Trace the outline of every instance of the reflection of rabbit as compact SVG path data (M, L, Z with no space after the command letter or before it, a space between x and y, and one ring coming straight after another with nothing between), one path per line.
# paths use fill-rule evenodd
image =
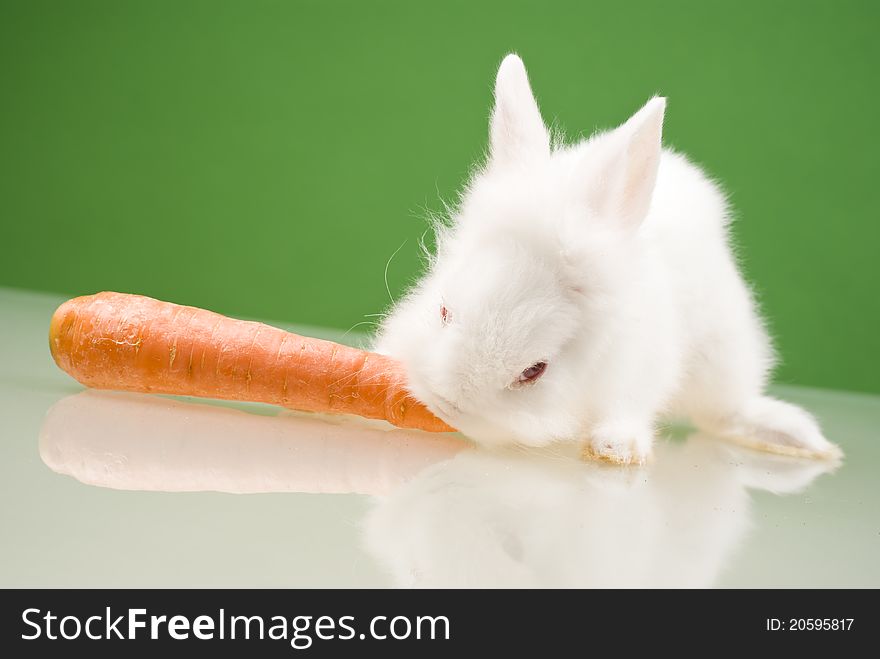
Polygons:
M376 506L366 522L367 549L389 568L398 585L425 587L710 587L748 528L750 517L747 487L760 488L780 493L798 492L833 464L756 453L694 436L683 445L660 442L656 462L644 470L623 471L548 454L497 453L470 451L428 469Z
M543 122L520 58L509 54L497 73L488 162L474 174L449 225L439 227L437 252L426 275L384 320L375 348L403 361L413 393L452 425L482 443L544 446L555 440L585 440L591 453L616 462L643 462L651 451L654 421L665 411L685 415L707 430L768 446L828 456L838 453L805 410L763 395L773 358L768 338L728 245L726 202L716 185L681 155L660 148L665 99L654 98L620 127L570 146L554 142Z
M782 493L798 491L832 466L829 462L805 461L759 453L694 437L683 445L661 442L656 462L644 469L624 470L584 463L556 452L477 451L455 437L374 427L350 420L297 415L262 416L226 408L134 394L86 391L60 400L48 413L40 434L40 455L49 468L95 486L129 490L255 492L357 492L381 497L365 522L368 549L390 568L397 584L428 586L513 586L710 585L748 525L748 486Z

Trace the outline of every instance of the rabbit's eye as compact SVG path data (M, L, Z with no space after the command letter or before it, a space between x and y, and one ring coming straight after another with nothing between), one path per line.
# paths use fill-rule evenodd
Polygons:
M520 386L527 384L531 384L537 381L544 373L547 367L547 362L543 361L536 363L529 367L523 370L517 379L514 384Z
M445 305L441 305L440 310L441 321L443 325L447 325L450 321L451 316L448 310Z

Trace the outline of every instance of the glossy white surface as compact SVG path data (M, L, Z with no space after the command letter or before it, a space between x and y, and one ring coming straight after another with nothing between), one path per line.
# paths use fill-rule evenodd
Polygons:
M55 367L46 344L47 321L61 298L0 289L0 410L2 414L0 536L0 586L644 586L880 586L880 490L878 486L880 397L786 387L776 391L819 415L829 437L847 452L843 466L759 453L673 428L648 467L627 469L582 463L571 450L479 452L456 436L428 435L340 418L328 419L265 407L87 391Z

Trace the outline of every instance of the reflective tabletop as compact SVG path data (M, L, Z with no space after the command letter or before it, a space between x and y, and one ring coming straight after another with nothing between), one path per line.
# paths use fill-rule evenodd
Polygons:
M54 366L47 347L48 321L61 297L0 288L0 489L0 587L247 587L603 587L616 586L723 587L880 586L880 441L880 396L778 386L774 393L804 406L820 418L827 436L845 450L844 460L835 464L767 454L726 443L683 427L666 427L649 466L622 468L580 461L575 447L480 451L459 436L392 429L381 423L297 413L266 406L86 390ZM287 328L336 340L341 336L311 328Z

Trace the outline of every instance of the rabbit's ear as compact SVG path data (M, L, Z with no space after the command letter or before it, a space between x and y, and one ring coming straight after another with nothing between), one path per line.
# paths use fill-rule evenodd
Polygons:
M550 150L549 134L544 124L530 87L525 67L521 59L516 54L508 54L502 62L497 73L495 88L495 104L490 121L490 163L504 166L520 162L525 162L549 156Z
M654 97L622 126L596 139L596 149L585 164L585 170L582 174L587 186L587 204L599 215L624 222L630 226L638 226L647 214L653 193L661 154L661 139L666 100L662 97Z

